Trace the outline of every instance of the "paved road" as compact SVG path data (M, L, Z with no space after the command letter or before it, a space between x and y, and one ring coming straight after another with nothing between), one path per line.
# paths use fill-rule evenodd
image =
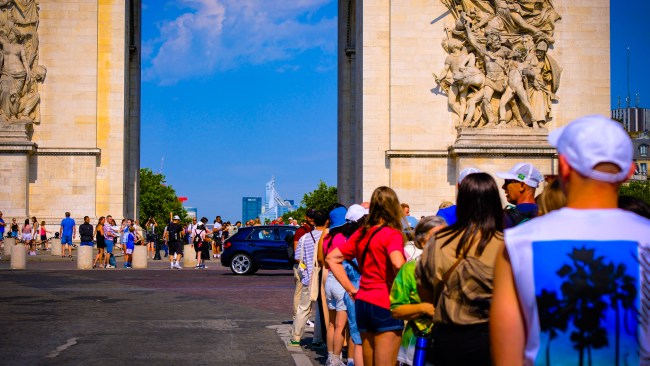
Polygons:
M148 270L107 269L77 270L75 261L41 254L29 258L27 270L11 270L6 257L0 261L0 365L286 365L316 365L324 363L324 351L315 352L309 348L289 349L285 345L292 313L293 278L290 271L261 271L255 276L236 276L213 260L208 262L207 270L171 270L167 261L150 261ZM305 344L310 343L311 334L306 334Z

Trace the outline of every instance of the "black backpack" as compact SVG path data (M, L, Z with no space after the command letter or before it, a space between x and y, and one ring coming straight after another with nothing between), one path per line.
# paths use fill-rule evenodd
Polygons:
M194 237L193 242L194 245L198 245L202 242L200 232L196 232ZM202 233L205 230L201 230Z
M513 226L516 226L522 223L530 220L537 217L537 212L532 211L528 212L524 212L517 210L515 206L509 206L505 208L505 212L513 222Z

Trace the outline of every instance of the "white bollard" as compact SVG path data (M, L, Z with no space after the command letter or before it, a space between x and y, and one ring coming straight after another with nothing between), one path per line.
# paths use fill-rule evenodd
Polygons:
M56 256L61 256L62 254L62 249L61 240L59 239L54 238L50 240L51 250L51 255Z
M185 246L184 244L183 262L183 266L188 267L194 267L197 265L196 254L193 244L186 244Z
M21 243L15 245L12 249L11 262L11 269L26 269L27 246Z
M134 248L133 253L132 268L137 269L146 269L148 264L147 259L147 246L143 245L136 245Z
M77 250L77 269L92 269L93 261L93 246L85 245L80 245Z
M6 257L10 257L12 252L12 250L16 242L16 239L12 237L13 238L5 238L4 241L4 256Z

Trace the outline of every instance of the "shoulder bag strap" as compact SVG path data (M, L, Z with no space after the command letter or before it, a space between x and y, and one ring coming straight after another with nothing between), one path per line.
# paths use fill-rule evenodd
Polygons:
M361 257L361 261L359 264L359 268L362 268L365 261L365 258L368 252L372 238L378 233L385 227L385 225L381 225L376 231L371 234L367 242Z
M462 254L453 265L447 270L443 276L442 280L435 285L434 290L434 306L437 306L438 302L443 290L446 283L451 275L457 267L465 257Z

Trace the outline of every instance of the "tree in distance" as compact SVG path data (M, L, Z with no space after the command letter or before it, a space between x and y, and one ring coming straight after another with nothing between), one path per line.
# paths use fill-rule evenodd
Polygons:
M304 195L300 205L296 210L288 212L282 215L284 222L288 222L289 216L297 220L299 224L304 221L307 208L312 208L316 210L321 210L326 211L334 204L338 202L337 187L329 186L321 180L317 188L313 191Z
M170 218L170 213L177 215L181 218L181 222L185 221L187 217L187 212L182 206L175 191L172 186L166 185L164 174L155 174L150 168L142 168L140 174L140 208L139 215L140 225L144 226L147 222L149 218L153 217L158 224L157 231L161 235Z

